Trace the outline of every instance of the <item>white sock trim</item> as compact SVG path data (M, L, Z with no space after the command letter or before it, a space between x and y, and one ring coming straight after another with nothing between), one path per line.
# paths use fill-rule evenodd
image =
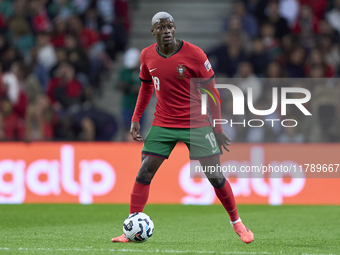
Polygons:
M240 222L241 222L241 218L239 218L235 221L230 221L231 226L232 226L237 223Z

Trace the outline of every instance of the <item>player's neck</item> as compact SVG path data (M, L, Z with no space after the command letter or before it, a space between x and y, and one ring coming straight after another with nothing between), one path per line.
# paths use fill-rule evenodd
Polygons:
M180 45L180 40L173 39L175 40L171 43L167 45L162 44L158 44L158 50L163 54L167 56L171 55L173 53L177 50Z

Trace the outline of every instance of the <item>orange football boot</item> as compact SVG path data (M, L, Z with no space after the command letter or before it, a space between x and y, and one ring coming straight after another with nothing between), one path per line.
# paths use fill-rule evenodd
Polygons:
M120 235L122 236L115 237L111 239L111 242L113 242L126 243L131 242L126 236L125 234Z
M240 238L244 243L251 243L254 239L254 235L251 230L250 230L246 227L245 226L241 221L239 221L232 226L234 230Z

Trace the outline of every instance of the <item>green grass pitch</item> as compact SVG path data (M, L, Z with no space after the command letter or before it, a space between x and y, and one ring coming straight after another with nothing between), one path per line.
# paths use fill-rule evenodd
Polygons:
M222 206L218 205L206 206L160 205L147 205L144 212L152 218L155 224L155 231L150 240L144 243L132 243L122 244L109 242L112 237L122 234L122 224L128 213L128 205L76 205L70 204L54 205L27 204L23 205L0 205L0 254L135 254L282 254L340 254L340 206L276 206L242 205L238 206L239 212L243 221L255 234L255 239L252 244L243 244L230 226L227 215Z

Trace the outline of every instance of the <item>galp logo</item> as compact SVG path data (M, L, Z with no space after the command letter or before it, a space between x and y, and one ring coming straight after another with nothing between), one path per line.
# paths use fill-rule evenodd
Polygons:
M287 114L287 105L295 105L304 115L308 116L313 115L302 105L307 102L311 99L311 95L310 91L304 88L292 87L281 87L281 115L284 116ZM227 84L215 84L214 88L212 86L208 87L217 95L213 88L221 89L227 89L231 92L233 99L233 115L245 115L245 98L243 93L241 89L235 85ZM255 109L252 99L253 95L253 91L250 86L247 90L247 105L250 112L256 115L262 116L266 116L271 114L275 112L277 108L278 104L278 88L273 86L272 95L272 104L270 108L266 110L261 110ZM208 90L199 88L207 93L202 95L201 96L201 112L202 116L207 114L207 94L208 94L212 98L216 106L216 102L213 96ZM249 127L260 127L264 125L264 121L260 119L252 119L247 122ZM296 120L292 119L281 120L281 125L285 127L293 127L298 124ZM291 99L287 98L287 93L299 93L305 96L302 98L297 98ZM214 128L216 124L227 124L229 120L223 119L213 119L213 124ZM265 121L271 122L273 127L275 121L280 121L279 119L265 119ZM245 128L246 122L245 120L242 122L238 122L233 124L242 124ZM289 125L285 124L287 121L295 123L293 125ZM232 120L230 120L232 127L233 123ZM255 125L256 121L260 125Z
M297 196L303 191L306 183L306 177L304 172L296 171L290 172L272 172L265 179L264 175L258 172L238 172L234 173L230 172L225 172L224 175L227 178L233 177L236 181L231 183L232 189L235 196L250 197L254 195L267 198L268 204L273 205L280 205L284 203L284 199ZM196 162L189 162L182 167L179 176L179 182L180 186L186 195L182 198L181 202L184 204L212 204L216 199L215 192L209 181L202 172L199 174L201 178L200 181L191 177L191 173L195 173L194 168L200 164ZM248 160L239 161L235 160L229 160L221 163L221 166L235 166L238 170L242 167L258 165L265 165L265 149L261 146L252 146L249 151L249 156ZM298 162L287 160L282 161L276 160L271 160L268 164L275 166L288 166L292 165L296 167L299 166Z
M109 193L114 187L116 180L116 176L115 171L109 163L100 159L88 160L84 159L79 161L77 166L74 161L74 147L70 145L65 145L60 147L60 158L53 160L39 159L31 162L28 166L24 160L15 160L5 159L0 161L0 203L24 203L26 196L26 189L37 196L77 196L80 203L86 204L93 203L93 196L102 196ZM78 173L78 181L75 180L75 173Z

